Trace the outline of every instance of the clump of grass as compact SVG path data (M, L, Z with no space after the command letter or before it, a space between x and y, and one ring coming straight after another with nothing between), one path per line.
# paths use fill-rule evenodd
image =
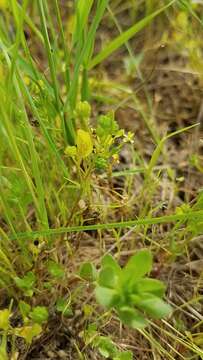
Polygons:
M196 282L196 286L190 299L179 305L163 284L167 279L165 273L172 263L177 266L178 259L188 254L190 243L202 233L203 213L202 191L191 203L184 203L166 214L162 213L163 201L155 199L162 185L163 170L169 179L171 188L178 187L172 168L168 166L165 144L173 137L192 131L197 124L181 128L173 133L161 135L153 122L153 129L147 115L152 109L150 94L144 88L148 108L146 112L139 98L128 87L107 79L102 83L96 77L107 59L122 47L127 49L132 67L128 75L135 69L145 88L145 84L138 60L134 55L129 41L139 32L161 16L171 16L171 9L176 12L183 11L201 21L192 4L172 1L154 7L152 1L146 1L140 15L135 2L126 4L126 9L132 13L133 24L123 31L116 17L122 9L123 4L118 0L112 5L106 0L79 0L71 3L72 15L67 18L73 25L67 29L63 16L63 8L58 0L51 2L39 0L31 3L27 0L0 1L0 39L1 55L0 59L1 97L0 114L1 118L0 131L1 140L0 159L0 225L0 306L0 359L17 358L29 358L33 345L51 331L53 320L61 327L66 326L71 335L70 347L72 358L97 358L98 353L104 358L131 360L137 352L142 356L148 348L150 356L170 359L187 357L197 359L202 356L201 330L202 320L199 308L201 303L201 273ZM115 114L115 105L118 109L130 100L140 113L154 143L149 162L145 161L136 148L136 135L119 127ZM96 51L100 26L106 17L115 24L120 33ZM125 148L131 154L130 168L118 169L120 154ZM119 328L128 340L136 330L136 344L122 344ZM25 353L21 355L15 341L19 338L25 339ZM185 312L194 320L191 331L184 321ZM121 177L124 182L121 188L114 187L114 180ZM138 191L134 180L137 175L141 178L141 184ZM197 171L203 171L196 156ZM77 330L78 312L82 322ZM164 165L164 170L158 165L161 157ZM157 265L152 267L152 253ZM144 346L143 352L139 346L140 338ZM106 330L112 324L113 332ZM155 267L162 268L156 274ZM137 250L144 247L148 250Z

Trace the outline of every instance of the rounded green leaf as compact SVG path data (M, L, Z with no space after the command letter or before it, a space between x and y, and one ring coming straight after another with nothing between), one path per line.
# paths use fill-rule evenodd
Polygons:
M32 320L36 323L41 324L47 321L48 320L48 316L49 316L47 308L43 306L38 306L33 309L33 310L29 315Z
M56 309L57 311L62 313L65 316L69 316L73 314L72 310L67 300L62 298L59 298L56 303Z
M130 307L126 306L119 309L118 312L119 317L123 324L124 324L136 329L141 329L147 326L148 322L147 321L142 314L141 314L136 310Z
M105 287L97 286L95 290L95 295L98 302L98 303L107 308L111 308L118 300L119 298L117 293L115 290L111 289Z
M33 289L34 286L36 281L36 277L34 273L32 272L28 272L23 278L15 277L15 282L18 287L23 290L29 290Z
M96 269L94 265L92 263L88 262L85 263L81 265L83 266L81 266L79 274L82 279L89 281L94 281L96 279L97 275Z
M152 255L150 251L146 249L143 249L130 258L130 259L125 267L123 271L124 279L124 281L128 281L133 278L137 279L141 278L151 271L152 267Z
M100 354L106 358L112 358L116 352L116 347L112 341L109 337L101 336L99 336L97 340L96 338L95 345L95 347L99 349Z
M49 261L48 266L48 270L49 272L53 277L60 278L64 277L65 273L65 272L61 265L53 261Z
M115 269L109 266L107 266L101 269L99 276L99 280L98 281L100 286L104 287L111 288L113 289L116 285L117 283L118 277L116 273Z
M122 352L119 352L113 360L133 360L133 355L131 351L126 351Z
M134 290L140 294L145 293L150 293L159 297L162 297L164 294L166 288L165 284L160 281L156 279L146 278L145 278L136 282L135 285Z
M159 319L167 316L170 315L170 314L172 310L171 306L169 305L161 299L155 296L145 293L147 294L143 294L142 297L137 304L138 307L144 311L149 315L157 319Z
M119 265L115 259L109 254L107 255L105 255L102 260L102 267L106 267L108 266L114 269L118 275L121 273L121 269Z
M31 306L27 303L21 300L20 299L19 305L19 309L21 314L23 318L26 318L28 315L31 309Z

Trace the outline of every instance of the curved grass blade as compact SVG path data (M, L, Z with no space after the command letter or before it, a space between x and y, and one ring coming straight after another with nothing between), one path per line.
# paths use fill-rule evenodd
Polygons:
M94 67L100 63L108 57L114 52L118 49L134 36L137 33L141 30L147 25L157 16L164 11L169 7L176 1L172 0L167 4L138 22L120 35L109 43L106 47L89 62L88 66L88 70L92 69Z

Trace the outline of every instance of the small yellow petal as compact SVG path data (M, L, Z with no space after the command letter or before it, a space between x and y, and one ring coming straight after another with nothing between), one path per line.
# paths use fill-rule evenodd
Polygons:
M81 158L85 158L89 156L92 153L93 149L93 145L91 137L89 133L81 129L80 128L77 132L77 146L78 156Z

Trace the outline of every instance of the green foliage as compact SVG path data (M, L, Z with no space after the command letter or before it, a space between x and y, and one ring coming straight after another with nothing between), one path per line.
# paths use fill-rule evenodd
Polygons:
M164 284L158 280L145 277L152 270L152 256L150 251L146 249L143 249L131 257L123 269L121 269L115 260L109 255L105 256L102 261L102 266L99 275L95 292L97 300L101 305L109 309L115 309L123 323L134 328L144 328L147 324L147 316L157 319L167 316L171 313L171 307L162 300L164 294L165 288Z
M7 340L7 336L10 335L24 338L27 344L30 345L35 337L41 334L43 330L40 324L45 321L46 321L48 317L48 312L45 320L45 308L41 307L35 307L31 312L31 306L23 301L19 301L19 309L23 319L24 325L20 327L12 327L10 323L9 319L11 315L11 309L5 309L0 311L0 333L2 329L4 331L2 339L2 342L0 346L0 359L4 360L8 359L7 354L6 348ZM32 318L33 321L30 320L29 317Z
M96 132L101 141L104 140L110 136L112 136L111 137L116 135L119 129L118 125L114 119L114 114L112 113L107 114L109 115L101 115L98 120L98 124L96 130Z
M197 200L194 206L193 205L193 209L194 211L198 211L200 212L198 217L195 217L197 218L193 220L189 220L189 226L194 235L198 235L202 234L203 230L203 190L200 190L199 195L198 194Z
M50 274L55 278L63 278L65 274L63 267L59 264L51 260L51 262L50 260L47 267Z
M176 131L159 141L160 133L152 139L156 146L149 162L140 149L142 139L137 139L138 146L129 148L133 167L115 173L115 167L119 162L120 152L126 143L133 144L136 134L120 129L116 119L118 109L127 110L126 115L131 121L129 109L141 114L151 133L151 122L159 105L159 93L151 99L141 65L148 53L149 43L141 49L138 42L139 54L135 56L128 41L156 19L156 33L159 34L159 20L169 25L167 31L160 35L158 46L163 43L170 47L176 36L175 48L180 47L190 59L190 64L199 62L197 73L202 73L201 32L193 24L194 19L202 27L201 1L161 1L162 5L151 0L144 2L128 1L86 0L70 1L61 8L59 0L16 1L0 0L0 30L1 46L0 69L0 119L0 225L0 289L7 300L14 299L15 308L12 315L11 309L0 309L0 359L7 360L7 340L9 335L9 344L16 337L21 337L27 342L27 351L35 338L43 334L43 327L49 322L49 312L57 314L58 320L69 321L63 317L75 317L73 311L84 297L87 280L89 289L94 286L97 302L108 310L105 314L100 314L93 300L89 306L85 300L82 306L84 326L93 319L97 325L88 328L85 344L94 348L105 358L116 360L132 360L133 356L130 351L121 351L111 338L101 335L111 310L116 313L124 325L143 330L149 319L160 319L170 314L171 307L163 301L165 286L161 281L149 277L152 269L152 253L146 249L133 255L122 269L112 256L107 255L102 259L100 272L90 261L83 264L77 274L69 268L69 259L75 259L75 244L72 240L72 233L95 230L99 232L99 249L106 251L105 230L116 237L117 243L111 246L123 252L120 229L130 229L136 225L135 234L143 235L142 242L151 241L150 249L155 253L163 251L167 260L189 246L192 238L203 233L203 198L201 190L196 202L182 204L172 213L154 215L160 207L154 190L161 181L163 172L167 166L166 178L171 171L170 184L175 194L179 192L179 184L175 180L175 170L168 167L164 146L169 138L191 128L195 125ZM200 356L201 332L195 337L192 331L199 330L201 322L194 325L189 336L183 320L174 318L170 325L175 343L174 350L167 338L167 331L163 329L164 346L168 342L171 348L168 353L147 329L141 332L151 346L153 354L168 359L178 355L179 345ZM127 75L132 79L140 80L144 90L138 102L134 85L127 83L122 73L115 80L104 72L114 64L113 59L106 65L103 61L120 49L124 53L124 45L128 52L124 65ZM163 242L154 241L157 229L155 224L172 224ZM191 165L202 174L201 155L193 154ZM121 194L114 185L113 176L124 179ZM194 302L199 301L199 281L194 298L183 305L192 307ZM20 314L22 322L20 326L13 328L11 318ZM118 24L124 10L129 14L129 24ZM107 40L106 34L97 36L97 29L105 24L108 28ZM134 175L140 176L140 191L134 192ZM100 212L98 223L91 222L94 209ZM139 37L151 42L152 29ZM112 39L114 22L120 34ZM181 320L183 336L175 332ZM154 226L151 239L147 231ZM33 304L47 304L49 298L49 308ZM66 20L63 11L67 8L69 14ZM163 166L159 167L160 154L163 160ZM9 357L16 359L15 350ZM132 241L128 249L135 248ZM90 70L100 64L100 69ZM183 356L193 357L183 351ZM77 350L77 338L73 343ZM175 314L180 314L181 306ZM118 115L119 123L123 119Z
M81 278L85 279L83 280L93 281L95 280L97 275L96 270L93 264L89 262L85 262L87 263L82 264L82 266L81 266L79 274Z
M27 318L31 310L31 306L27 303L21 300L19 302L19 309L21 314L24 321L26 321Z
M89 65L89 69L92 68L98 64L103 61L118 49L130 39L137 33L145 27L157 16L164 11L169 7L176 1L174 0L170 1L166 5L145 17L125 31L120 34L120 35L110 42L90 61Z
M46 307L42 306L36 306L29 314L30 318L36 323L41 325L42 324L46 322L47 322L49 314L48 315L48 311Z
M21 337L25 339L26 343L30 345L35 337L41 334L42 332L43 331L41 326L37 323L35 323L35 324L27 326L23 326L22 328L16 328L14 331L15 335Z
M85 340L86 344L91 344L92 347L98 350L99 353L105 358L107 358L113 360L131 360L133 359L133 355L131 351L123 351L119 350L115 343L113 342L111 338L106 336L102 336L98 333L97 328L95 324L90 324L86 330L85 333Z
M89 130L89 123L91 111L90 105L86 102L80 102L77 107L75 113L75 117L78 125L83 127L83 129L78 128L77 135L78 139L76 141L77 149L79 156L83 156L84 158L92 153L92 142L94 142L95 147L98 147L98 143L105 142L105 145L113 145L114 140L125 135L124 131L119 129L118 125L114 118L114 113L112 112L106 115L99 116L96 128L93 131L93 135ZM93 136L94 132L96 133L97 137ZM102 154L102 148L99 148L100 152ZM97 156L101 155L98 150ZM70 148L69 146L66 151Z
M63 316L69 316L73 315L72 309L71 308L69 302L67 302L67 300L63 298L58 298L60 299L57 299L56 305L56 309L60 314L61 312Z
M78 118L80 125L84 127L84 130L88 130L87 129L89 125L89 123L91 112L91 108L90 104L86 101L80 101L76 106L75 114L76 118Z
M133 360L133 355L131 351L127 351L118 353L117 354L114 358L113 360Z
M3 309L5 310L0 310L0 329L7 330L9 326L9 324L10 310L8 309Z
M7 197L7 201L8 201L11 207L15 207L20 203L22 207L22 208L26 210L28 206L32 201L32 199L31 194L27 191L25 182L23 178L18 176L14 173L12 173L6 178L0 175L0 185L2 188L2 190Z
M152 270L152 255L150 251L146 249L146 250L139 251L138 253L131 257L123 270L123 279L124 283L129 281L131 285L132 284L147 274Z
M34 291L34 287L36 283L36 277L34 273L30 271L30 272L27 273L23 278L15 277L15 282L19 289L20 289L24 292L26 296L32 296Z
M75 120L79 127L76 133L76 142L75 146L67 146L64 153L76 164L78 172L78 179L84 192L86 189L85 185L91 181L91 176L95 171L112 171L112 166L119 162L119 154L122 148L125 143L132 143L134 135L128 131L127 135L124 130L120 129L114 117L114 113L111 112L106 115L102 115L98 117L96 128L91 128L89 124L90 120L91 108L87 101L79 102L76 108L75 115ZM83 164L83 171L81 168L81 164Z

